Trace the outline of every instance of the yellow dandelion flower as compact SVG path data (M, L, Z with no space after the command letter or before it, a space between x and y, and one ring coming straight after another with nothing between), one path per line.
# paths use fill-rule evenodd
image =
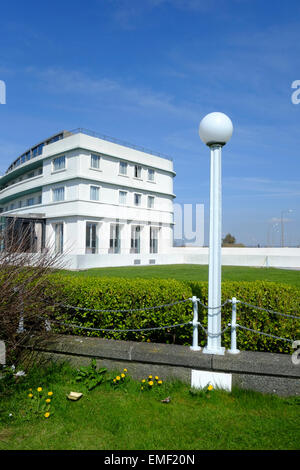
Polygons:
M32 392L32 388L31 389L30 387L29 392Z
M155 376L155 380L158 380L160 378L157 376Z
M32 398L33 396L33 394L31 393L27 395L29 396L27 397Z
M141 390L144 390L144 387L141 387Z
M50 416L50 412L46 412L44 415L45 418L48 418Z
M144 379L143 378L142 383L145 383L147 381Z
M49 398L45 400L47 402L45 403L50 403L51 401L51 399Z
M116 379L113 379L113 383L116 383Z
M150 343L152 341L149 339L147 339L147 342Z
M37 390L38 392L42 392L42 387L38 387Z
M211 385L209 385L208 388L209 391L213 390L213 386Z
M160 380L157 382L159 386L160 385L162 384L162 380Z
M152 379L152 375L148 375L150 376L147 378Z
M153 385L153 381L149 381L149 386L152 386Z
M127 372L127 369L125 368L124 367L123 372Z
M50 390L48 393L48 396L52 396L53 394L52 390L51 392Z
M120 380L120 376L117 376L116 379L117 380L119 381Z
M122 372L121 377L124 378L125 376L124 372L123 374Z

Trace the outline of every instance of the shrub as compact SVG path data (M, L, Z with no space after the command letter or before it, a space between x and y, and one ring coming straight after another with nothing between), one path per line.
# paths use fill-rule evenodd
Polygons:
M142 279L102 278L77 278L65 275L55 275L55 280L61 287L66 303L73 306L103 310L131 310L168 304L187 299L195 294L206 306L208 302L208 282L185 282L157 279L148 280ZM56 318L61 321L90 328L119 329L132 329L151 328L186 323L192 320L192 302L187 302L154 310L133 311L128 313L120 312L98 312L78 310L58 307L54 310ZM248 282L226 281L222 283L222 302L233 297L250 304L287 314L300 315L300 289L284 284L261 281ZM242 326L291 340L300 338L300 321L238 304L237 309L237 322ZM59 326L58 331L65 334L74 334L126 340L192 345L192 324L180 327L148 331L114 332L91 331L82 329ZM242 350L263 351L282 353L293 353L291 343L244 330L237 329L238 348ZM231 322L231 303L222 307L222 330ZM207 310L199 304L199 321L207 329ZM222 345L230 349L230 328L222 335ZM205 332L199 326L199 345L204 346L207 341Z
M106 311L100 312L77 310L58 306L54 311L55 319L65 322L90 328L99 328L117 330L132 330L186 323L192 320L192 306L191 302L180 303L170 307L148 310L135 310L168 304L187 299L192 295L190 287L178 281L172 280L146 280L142 279L98 278L91 277L83 278L76 278L63 275L55 275L55 281L61 286L64 304L98 310L132 310L132 312L112 312ZM149 331L116 332L92 331L81 329L72 329L60 326L58 331L66 333L126 340L159 342L184 344L189 342L191 337L191 325L169 329L161 329Z
M271 310L300 317L300 292L299 288L285 284L275 283L267 281L254 281L250 282L240 281L224 281L222 284L222 303L227 299L234 297L246 303L270 310ZM300 337L300 320L293 319L249 307L242 304L237 304L237 323L245 327L283 338L296 339ZM282 353L291 353L293 350L289 342L276 339L244 330L240 328L237 331L237 338L238 348L242 350L263 351ZM193 293L207 306L208 301L208 282L189 282L188 284L191 288ZM231 304L228 304L222 308L222 330L231 322ZM207 310L199 305L199 320L207 328ZM226 348L230 348L230 329L223 334L222 343ZM201 337L201 345L206 344Z

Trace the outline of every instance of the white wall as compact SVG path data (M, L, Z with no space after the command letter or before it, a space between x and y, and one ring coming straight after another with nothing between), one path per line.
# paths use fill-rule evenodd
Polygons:
M69 269L86 269L94 267L127 266L134 266L134 259L141 259L141 265L149 265L149 260L154 259L157 264L193 264L208 265L208 248L185 248L175 247L165 253L159 254L152 254L148 253L139 255L138 254L124 255L109 255L105 254L101 255L70 256L66 257L69 264ZM222 248L222 265L264 267L291 268L300 268L300 248Z

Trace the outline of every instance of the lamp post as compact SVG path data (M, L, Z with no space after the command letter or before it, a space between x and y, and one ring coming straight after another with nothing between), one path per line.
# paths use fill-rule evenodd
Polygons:
M209 354L216 354L223 355L225 350L221 345L221 246L221 230L222 221L221 216L222 212L221 201L221 149L231 138L233 131L233 126L229 117L222 113L218 112L214 112L205 116L201 121L199 127L199 135L201 139L210 149L210 220L209 243L209 278L208 301L208 335L207 344L202 352Z
M281 247L284 247L284 227L283 214L286 213L290 213L294 211L292 209L288 209L288 210L281 211Z
M275 230L276 233L280 232L278 227L279 223L275 223L269 222L267 237L267 246L269 247L273 247L274 243L273 231Z

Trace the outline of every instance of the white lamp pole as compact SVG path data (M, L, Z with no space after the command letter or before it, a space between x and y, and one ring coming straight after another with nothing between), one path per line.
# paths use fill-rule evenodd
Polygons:
M199 136L204 143L209 146L211 151L210 174L210 221L209 244L209 278L208 301L208 337L207 344L203 352L209 354L224 354L225 349L221 345L221 245L222 221L222 199L221 166L221 149L231 138L233 131L233 126L229 117L222 113L215 112L209 114L202 119L199 126Z

